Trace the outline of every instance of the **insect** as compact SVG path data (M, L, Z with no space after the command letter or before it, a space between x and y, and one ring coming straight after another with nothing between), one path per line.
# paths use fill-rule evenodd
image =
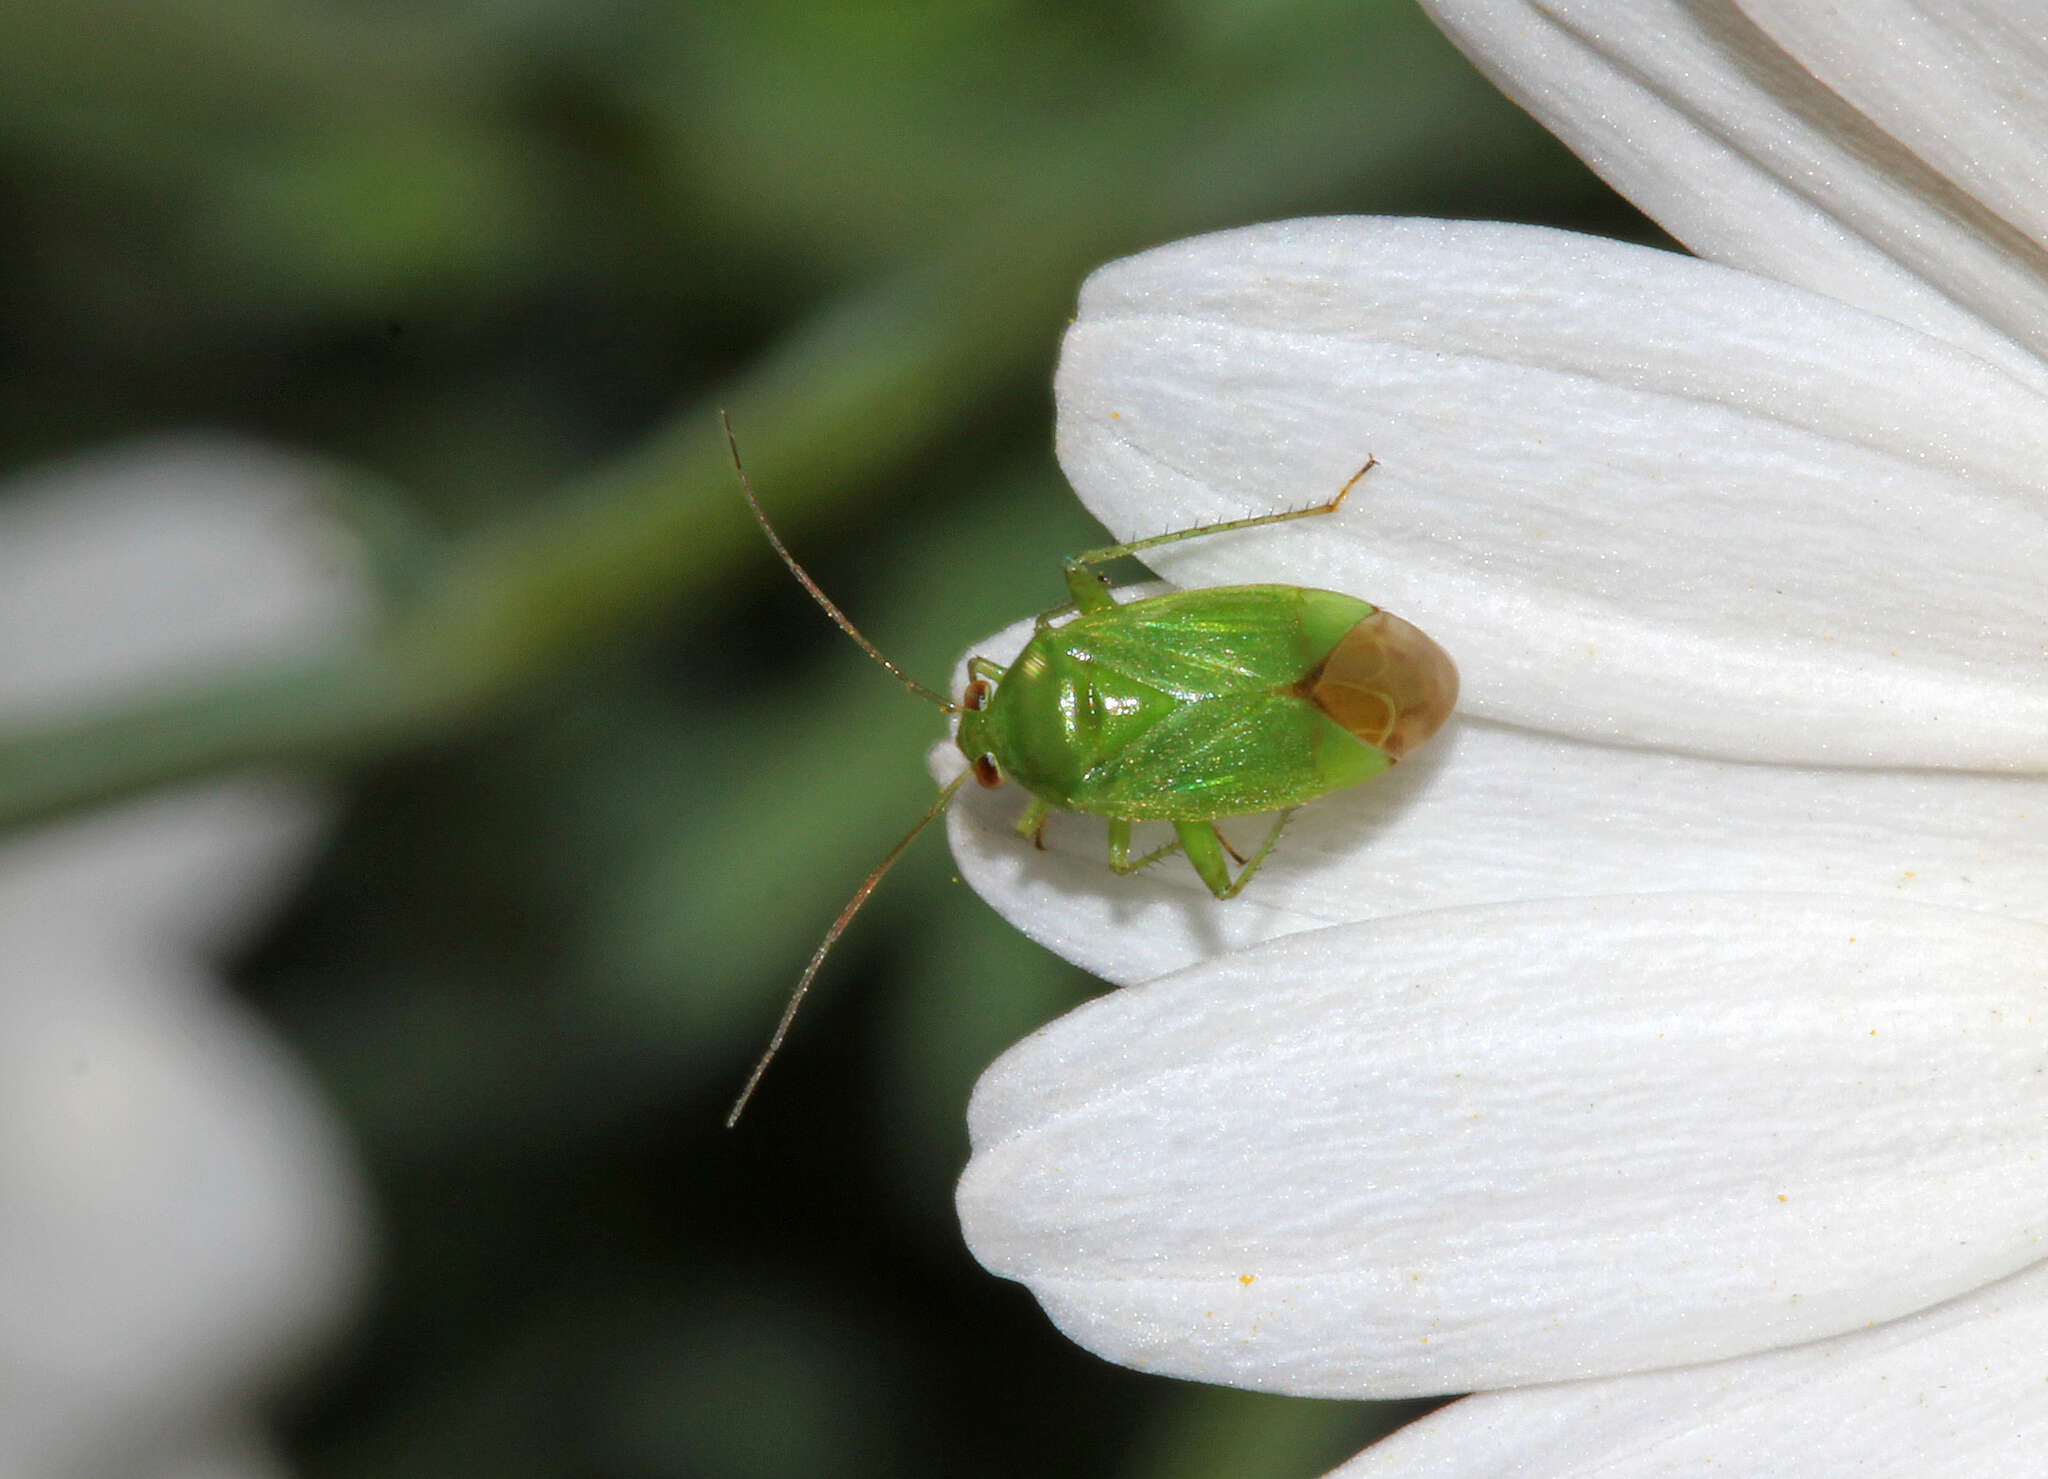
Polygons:
M1377 461L1371 458L1326 504L1195 527L1072 554L1062 564L1069 601L1038 616L1032 636L1007 668L979 655L968 662L969 680L957 704L904 674L861 634L794 559L768 521L746 478L728 420L725 427L743 494L777 555L838 626L912 691L957 717L955 740L968 765L854 893L819 945L726 1122L735 1124L786 1034L826 955L883 877L925 826L942 814L968 777L991 789L1013 782L1030 797L1016 825L1017 836L1042 848L1047 819L1057 810L1107 818L1109 870L1125 876L1181 851L1217 900L1236 897L1267 860L1295 807L1378 775L1438 731L1455 706L1459 677L1448 655L1417 627L1351 595L1289 585L1252 585L1179 591L1117 602L1100 568L1118 559L1172 543L1332 514ZM1218 819L1279 812L1261 845L1246 859L1223 838ZM1170 822L1173 840L1133 858L1135 821Z

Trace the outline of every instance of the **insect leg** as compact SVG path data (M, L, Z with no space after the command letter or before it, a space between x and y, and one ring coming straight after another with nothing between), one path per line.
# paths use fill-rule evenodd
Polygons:
M970 678L979 678L992 682L999 682L1008 670L984 657L976 656L969 659L967 667Z
M1232 897L1246 886L1275 847L1295 808L1288 808L1280 813L1259 849L1244 866L1225 897Z
M1228 869L1215 828L1209 821L1177 822L1173 824L1179 841L1185 849L1191 864L1202 881L1219 900L1229 898L1235 891L1228 876Z
M1152 548L1191 539L1336 513L1349 492L1378 461L1370 457L1329 502L1298 509L1185 528L1126 543L1092 549L1069 556L1063 561L1063 573L1075 606L1084 612L1104 609L1113 603L1094 567Z
M1222 840L1212 822L1175 822L1174 828L1198 875L1218 900L1227 900L1236 896L1248 883L1272 851L1292 813L1291 808L1278 817L1263 843L1234 880L1229 877Z
M1134 873L1182 849L1183 844L1178 837L1133 861L1130 857L1132 822L1127 819L1112 819L1109 823L1109 866L1113 874L1124 876Z
M1019 838L1031 841L1037 849L1044 850L1043 831L1046 820L1053 808L1051 804L1035 797L1015 824L1015 833Z

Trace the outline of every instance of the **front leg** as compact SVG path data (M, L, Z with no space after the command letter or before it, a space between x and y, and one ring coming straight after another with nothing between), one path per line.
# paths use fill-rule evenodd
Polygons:
M1037 850L1045 850L1043 836L1046 819L1054 808L1049 802L1034 797L1015 825L1015 836L1031 842Z

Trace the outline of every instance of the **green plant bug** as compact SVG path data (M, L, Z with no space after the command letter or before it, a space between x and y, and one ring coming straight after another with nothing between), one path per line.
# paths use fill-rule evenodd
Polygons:
M735 1125L786 1034L826 955L892 865L970 778L991 789L1015 782L1030 798L1016 825L1017 836L1040 847L1049 815L1068 810L1106 818L1110 872L1125 876L1181 851L1218 901L1236 897L1270 855L1295 807L1377 776L1436 733L1455 707L1459 675L1445 651L1415 626L1354 596L1288 584L1186 589L1117 602L1100 568L1118 559L1181 541L1332 514L1377 461L1370 458L1328 503L1184 529L1073 554L1062 562L1068 603L1041 613L1022 651L1007 667L973 656L963 697L956 703L899 670L855 628L782 544L750 487L727 419L727 438L746 502L778 556L837 625L906 687L956 717L955 741L968 765L855 891L816 949L726 1122ZM1247 859L1222 837L1217 820L1278 812L1260 847ZM1136 858L1131 855L1134 822L1170 822L1173 840Z

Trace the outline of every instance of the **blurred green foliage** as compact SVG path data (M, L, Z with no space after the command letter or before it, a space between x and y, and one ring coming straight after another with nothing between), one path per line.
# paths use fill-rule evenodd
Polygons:
M225 427L317 452L383 560L392 606L380 640L361 653L0 742L0 813L19 822L221 765L280 759L345 775L352 803L311 886L240 973L342 1109L362 1148L388 1229L381 1289L360 1333L286 1413L294 1460L311 1476L1314 1475L1409 1412L1200 1389L1112 1369L1061 1340L1022 1291L985 1276L961 1248L950 1207L971 1080L1008 1043L1098 987L1013 935L952 879L941 843L923 844L859 921L740 1133L718 1121L824 922L930 795L921 759L939 726L832 631L761 546L735 495L713 408L732 406L758 488L818 578L907 669L938 680L970 641L1055 599L1059 555L1097 540L1050 460L1050 369L1079 278L1096 262L1188 232L1292 214L1359 211L1509 217L1638 235L1646 228L1468 68L1406 0L764 0L12 0L0 10L0 433L10 465L160 428Z

